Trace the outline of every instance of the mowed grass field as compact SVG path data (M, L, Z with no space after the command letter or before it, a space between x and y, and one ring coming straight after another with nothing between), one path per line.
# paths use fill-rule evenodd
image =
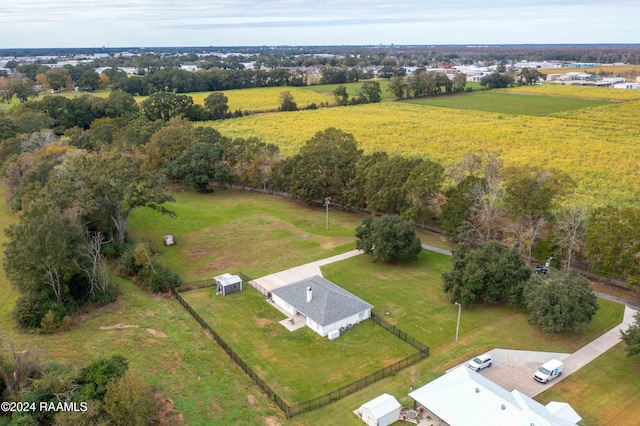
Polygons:
M353 329L334 341L322 337L307 327L291 332L278 322L288 318L268 302L263 295L246 285L242 292L223 297L215 295L215 287L182 293L183 297L222 338L276 393L291 405L317 398L415 354L417 350L369 320L355 325Z
M70 331L49 335L22 333L16 330L11 314L18 295L6 279L4 272L0 270L0 350L6 360L10 358L8 343L13 343L18 353L27 350L35 351L43 362L58 362L73 368L81 368L98 358L121 354L129 360L130 369L155 386L175 404L186 424L197 425L253 425L275 420L281 413L226 355L223 350L205 335L200 327L175 300L151 295L135 286L129 281L115 278L114 282L122 293L117 301L109 305L75 317L76 324ZM0 210L0 229L18 221L17 215L9 213L3 204ZM0 232L0 243L4 246L6 239L4 232ZM4 200L4 188L0 187L0 195Z
M134 239L154 241L162 253L162 262L181 275L184 281L193 281L211 278L222 273L242 272L253 278L259 277L354 249L355 245L354 232L362 217L334 210L329 212L329 231L325 230L325 210L279 197L233 190L221 190L208 194L200 194L191 190L176 187L173 194L177 202L166 205L177 214L176 218L160 214L150 209L137 209L130 215L129 229ZM170 233L176 237L176 245L168 247L162 245L162 237Z
M447 369L478 353L494 347L526 348L555 351L572 351L618 323L622 317L622 306L603 301L593 322L579 334L548 335L528 325L526 313L521 308L480 306L463 310L459 343L454 342L457 310L442 292L440 274L450 268L450 257L426 251L421 253L417 261L404 265L373 264L368 256L361 256L323 267L324 276L373 304L388 320L431 346L431 356L418 364L319 410L287 420L207 336L176 301L150 295L125 280L115 280L123 293L116 303L84 316L72 330L50 336L18 333L13 327L10 312L17 296L2 275L0 282L0 336L3 342L12 340L18 349L32 348L46 358L79 367L98 357L121 353L128 358L132 369L160 388L175 403L188 424L227 425L281 424L288 425L358 425L362 422L350 412L384 391L393 394L406 406L413 405L407 396L413 375L421 385L442 374ZM351 238L339 251L342 239L331 249L316 245L310 249L282 249L292 244L292 239L275 237L260 226L241 226L261 211L271 223L271 230L282 229L288 233L322 234L324 210L270 196L234 191L218 191L206 195L176 191L177 202L172 206L178 213L172 230L177 236L177 245L166 248L182 254L164 252L163 261L172 267L182 265L188 272L192 247L213 251L212 258L233 252L230 267L203 268L199 276L207 278L229 270L245 270L244 263L258 276L353 248L353 229L360 220L357 216L330 211L330 238ZM238 344L252 347L244 339L280 334L274 322L280 318L259 295L253 300L249 290L241 295L249 298L217 298L204 291L193 292L194 304L203 303L202 310L214 316L228 314L225 333L239 333ZM132 235L160 242L164 229L154 211L135 210L129 225ZM227 233L230 226L236 234L247 233L252 241L270 251L255 259L256 254L239 245L219 245L216 252L197 239L208 233L212 238ZM353 332L353 342L363 338L363 348L378 338L361 323L363 335ZM615 396L609 403L640 404L639 393ZM16 222L17 217L3 210L0 216L0 227ZM607 393L608 381L591 388L596 395ZM270 351L266 342L250 342L262 351ZM279 356L274 363L296 368ZM628 416L628 411L620 411L611 421ZM382 363L396 356L392 354L377 358ZM570 398L556 397L561 400L575 404ZM264 364L265 373L269 374L270 364ZM276 347L290 344L283 339ZM619 362L629 364L631 360L620 358ZM256 328L242 331L248 324ZM234 210L240 219L234 223ZM113 328L118 323L129 327ZM562 385L572 383L569 377ZM242 219L242 210L249 211Z
M505 114L540 116L547 116L561 112L592 108L610 104L610 102L581 99L543 96L534 96L496 91L483 91L454 95L442 96L408 100L404 102L437 107L500 113Z
M620 343L585 367L575 373L570 377L557 384L536 398L539 402L546 404L552 401L568 401L571 405L583 418L579 425L586 426L610 425L623 426L638 426L638 406L640 406L640 380L636 379L640 376L640 357L628 358L624 350L624 345Z
M279 146L283 155L293 155L317 132L333 126L352 133L365 153L381 151L408 156L430 157L448 166L460 162L465 153L481 150L500 153L506 165L533 166L558 169L570 174L577 183L575 201L591 204L632 204L640 197L640 122L630 118L640 113L640 102L607 105L561 113L556 116L542 117L446 108L400 102L385 102L376 104L252 116L238 119L206 123L226 135L233 137L256 137ZM618 114L622 107L630 120L620 120ZM607 92L626 92L621 90L595 88ZM528 99L537 103L536 96L523 97L519 100ZM471 93L468 99L472 99L477 94Z

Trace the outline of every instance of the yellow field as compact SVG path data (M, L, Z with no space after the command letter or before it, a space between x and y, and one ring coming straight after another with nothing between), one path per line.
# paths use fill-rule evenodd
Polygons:
M353 133L361 148L366 152L378 150L412 156L428 156L449 165L458 162L467 151L486 150L501 153L506 163L517 165L535 165L562 170L572 175L578 183L576 196L591 203L634 203L640 196L640 123L636 120L626 123L594 121L588 116L572 118L517 116L449 109L402 103L382 103L343 108L336 108L254 116L212 123L207 123L226 135L234 137L256 136L267 142L278 144L285 155L294 154L316 132L331 126ZM598 108L593 117L617 117L616 105ZM640 114L640 103L629 104L627 114Z
M627 102L605 105L606 106L556 113L554 116L570 119L587 120L605 123L615 123L623 125L630 123L638 123L640 111L640 101Z
M587 99L592 99L612 101L625 101L640 100L640 90L629 90L588 86L576 86L556 84L549 84L540 86L523 86L507 89L503 89L509 92L524 93L549 96L572 97Z
M316 92L300 87L268 87L266 88L257 88L245 89L222 91L227 98L230 111L240 110L253 112L270 111L276 111L280 104L280 93L284 91L289 91L292 95L299 108L305 107L312 103L316 103L318 105L323 102L327 102L331 104L335 103L334 97ZM204 105L204 99L209 96L212 92L191 92L182 94L192 97L195 104ZM146 99L146 96L136 96L135 99L139 103Z

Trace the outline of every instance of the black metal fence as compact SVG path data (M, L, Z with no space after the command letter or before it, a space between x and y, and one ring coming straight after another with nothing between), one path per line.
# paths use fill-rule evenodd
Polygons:
M287 403L268 386L231 348L199 315L182 297L174 288L172 292L178 301L192 316L213 338L222 348L229 357L256 383L279 408L284 412L287 417L291 417L290 412L290 408Z
M172 288L172 292L178 301L191 315L212 337L231 359L251 378L284 413L287 418L320 408L347 396L373 383L395 374L429 356L429 346L415 338L376 315L372 314L371 318L377 324L412 346L416 348L418 352L404 359L377 371L365 377L350 383L338 389L316 398L290 406L257 374L253 371L209 325L180 295L177 289ZM267 290L254 282L246 275L238 273L242 280L263 294L267 295Z
M375 372L367 376L317 398L300 403L289 407L290 412L288 417L294 416L320 408L345 397L378 381L395 374L405 368L414 364L427 357L429 353L419 352Z
M240 276L244 283L245 283L252 287L256 290L258 291L265 296L268 296L269 291L244 274L240 272L236 275Z
M371 317L373 321L397 337L406 342L417 349L421 353L425 354L425 357L429 355L429 346L419 340L415 338L393 325L389 323L385 320L379 316L372 313Z
M179 292L184 292L194 290L211 287L215 286L216 284L215 280L211 279L206 279L204 280L195 281L189 282L181 282L179 286L175 287L175 290Z

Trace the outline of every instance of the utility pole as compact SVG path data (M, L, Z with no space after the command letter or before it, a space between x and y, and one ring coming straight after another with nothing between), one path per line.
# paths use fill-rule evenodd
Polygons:
M457 302L455 302L455 304L458 308L458 314L456 331L456 335L455 339L456 343L458 341L459 329L460 322L461 308L461 304Z
M324 202L324 204L326 208L326 231L328 231L329 217L328 215L330 202L331 201L331 197L325 197Z

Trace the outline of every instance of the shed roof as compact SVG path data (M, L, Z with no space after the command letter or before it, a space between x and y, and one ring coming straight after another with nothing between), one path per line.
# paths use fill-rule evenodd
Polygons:
M465 366L461 366L409 394L412 398L449 424L463 426L467 425L476 426L575 426L575 422L554 414L541 404L516 390L510 392L478 373L471 370Z
M401 404L393 396L386 393L384 393L379 396L361 406L361 409L367 409L376 419L380 419L388 414L401 407Z
M348 317L374 307L368 303L324 278L316 275L273 290L272 293L291 305L297 310L321 326L329 325ZM312 288L312 300L307 303L307 288Z
M224 287L231 285L237 284L242 282L242 280L239 276L226 273L219 276L213 277L216 282Z

